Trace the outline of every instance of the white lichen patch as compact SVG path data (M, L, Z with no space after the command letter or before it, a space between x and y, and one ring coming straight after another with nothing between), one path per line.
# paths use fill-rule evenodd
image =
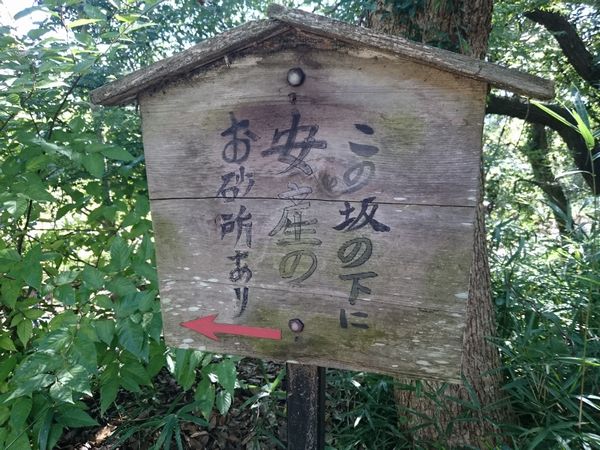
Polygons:
M431 366L431 363L427 361L423 360L417 360L416 363L418 365L427 366Z
M186 338L185 340L184 338L182 342L188 344L190 344L194 342L194 340L190 338Z
M459 299L464 300L468 299L468 292L462 292L454 295L455 297Z

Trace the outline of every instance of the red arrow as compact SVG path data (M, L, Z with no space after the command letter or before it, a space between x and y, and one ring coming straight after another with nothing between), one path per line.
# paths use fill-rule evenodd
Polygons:
M219 340L215 333L224 334L235 335L252 337L264 339L281 340L281 329L254 327L231 324L215 323L217 314L206 316L194 320L180 323L181 326L191 329L213 340Z

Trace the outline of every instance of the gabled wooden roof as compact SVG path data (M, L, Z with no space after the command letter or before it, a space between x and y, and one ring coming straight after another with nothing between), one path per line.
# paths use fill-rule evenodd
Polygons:
M511 69L452 52L407 40L403 38L374 32L371 30L313 14L272 4L268 10L269 20L253 21L206 40L182 52L134 72L114 82L98 88L91 93L91 99L93 103L104 105L119 105L133 102L140 92L159 84L170 78L176 77L210 64L232 52L247 48L294 28L300 29L313 34L360 47L372 49L407 59L459 75L482 81L496 87L527 96L548 100L554 96L553 82Z

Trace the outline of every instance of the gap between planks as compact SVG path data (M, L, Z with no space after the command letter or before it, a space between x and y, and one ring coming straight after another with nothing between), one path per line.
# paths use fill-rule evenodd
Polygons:
M403 206L429 207L452 208L469 208L474 209L476 205L441 204L423 203L388 202L382 201L374 201L373 203L382 205ZM223 200L222 197L159 197L154 198L150 197L150 201L167 201L190 200ZM356 203L360 203L360 200L328 199L306 198L302 201L328 202L343 203L341 202ZM285 202L290 200L273 197L256 197L246 196L237 198L234 200L242 202L245 200L275 200ZM235 203L233 202L222 202L225 203Z

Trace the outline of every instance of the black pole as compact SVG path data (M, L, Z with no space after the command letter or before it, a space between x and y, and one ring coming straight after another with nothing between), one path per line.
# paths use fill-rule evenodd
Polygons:
M325 373L325 368L316 366L294 364L288 363L286 368L287 382L287 424L288 450L323 450L325 443Z

